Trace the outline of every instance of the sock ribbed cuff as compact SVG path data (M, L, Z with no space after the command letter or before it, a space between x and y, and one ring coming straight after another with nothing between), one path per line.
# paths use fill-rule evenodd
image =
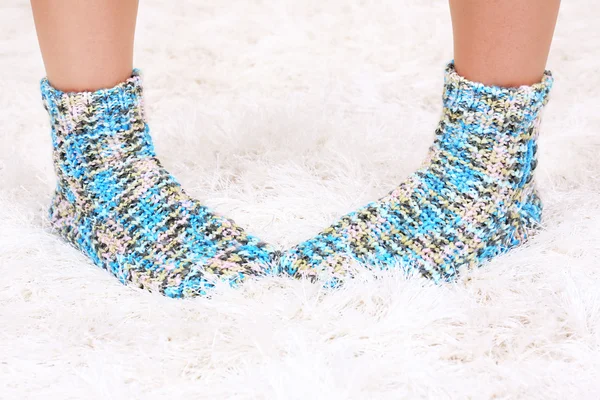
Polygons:
M110 88L95 91L71 92L64 92L53 87L46 77L41 80L40 86L44 107L48 111L51 123L57 135L65 135L76 134L84 131L86 126L102 124L108 129L114 128L114 124L121 124L129 122L144 121L143 93L142 82L139 69L134 69L130 78Z
M550 71L545 71L540 82L529 86L511 87L488 86L481 83L471 81L457 74L453 61L446 66L444 93L443 96L444 106L452 110L465 110L489 114L494 114L503 118L508 118L518 122L534 118L547 102L549 94L553 85L553 78ZM489 107L493 104L493 108Z

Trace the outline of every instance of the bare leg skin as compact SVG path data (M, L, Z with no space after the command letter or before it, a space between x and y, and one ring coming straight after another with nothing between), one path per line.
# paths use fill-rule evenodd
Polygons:
M449 0L453 26L455 67L458 74L472 81L479 82L489 85L512 87L537 83L542 79L554 31L561 0Z
M91 91L103 88L110 88L130 77L133 66L133 46L138 4L138 0L62 0L58 1L38 0L31 0L36 29L48 79L54 87L63 91Z

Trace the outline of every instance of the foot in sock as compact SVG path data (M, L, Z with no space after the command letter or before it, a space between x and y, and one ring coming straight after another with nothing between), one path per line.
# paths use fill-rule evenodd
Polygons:
M248 276L270 274L274 254L270 248L229 220L216 215L187 195L178 183L161 165L156 156L144 116L142 87L139 73L135 70L131 78L113 88L94 92L64 93L52 87L45 78L41 84L42 96L51 121L54 163L57 176L57 187L50 213L51 224L56 232L87 255L95 264L108 270L124 283L131 282L138 286L173 297L187 297L206 294L216 281L225 281L234 286Z
M314 237L292 248L282 256L279 267L292 276L312 278L327 277L332 285L351 274L354 266L361 265L386 269L398 267L411 274L417 272L437 282L451 280L461 269L474 267L522 243L540 226L541 204L532 180L536 163L536 143L541 111L547 100L552 83L551 73L545 72L542 82L529 87L511 88L490 87L459 77L451 63L446 70L443 98L443 115L437 129L434 143L423 166L387 196L343 217L337 222Z

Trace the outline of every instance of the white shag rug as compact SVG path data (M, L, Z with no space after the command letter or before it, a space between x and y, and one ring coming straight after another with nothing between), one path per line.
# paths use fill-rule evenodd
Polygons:
M600 399L600 5L590 0L564 1L549 64L557 80L543 123L538 181L545 203L545 230L527 246L500 258L451 285L437 287L389 273L375 279L368 273L339 290L327 291L314 284L278 278L249 283L240 290L221 288L214 298L176 301L122 286L107 273L94 267L79 253L48 233L44 214L54 185L48 125L36 86L43 73L28 1L4 0L0 6L0 354L0 399L156 399L160 398L243 399ZM148 110L157 148L165 164L193 195L265 239L286 247L312 235L342 214L384 194L413 170L426 154L439 115L444 63L452 57L450 18L446 1L303 0L159 1L141 1L136 48L136 65L144 70Z

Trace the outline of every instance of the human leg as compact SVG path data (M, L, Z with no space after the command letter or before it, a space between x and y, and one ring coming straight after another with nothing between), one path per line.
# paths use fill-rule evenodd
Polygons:
M533 172L536 166L537 137L542 109L546 103L553 79L544 67L558 7L558 1L532 1L529 6L513 7L513 12L524 14L506 19L506 4L498 1L453 0L451 4L454 24L454 29L457 52L456 63L447 66L443 97L443 113L435 133L435 139L424 165L385 197L347 215L314 237L292 248L282 257L282 267L290 276L315 278L322 275L335 281L351 274L351 266L359 264L387 268L399 267L409 272L418 272L437 281L451 280L461 268L474 267L524 242L540 226L541 204L533 183ZM485 41L469 37L480 35L485 26L480 24L481 13L497 37ZM531 29L520 27L523 21L535 16L546 18ZM512 30L521 32L521 36L509 34ZM497 66L488 64L499 60L503 61Z
M143 90L139 72L131 68L133 37L137 1L105 0L50 2L33 0L32 4L48 77L41 81L42 98L50 117L57 188L50 210L50 218L54 231L83 252L97 265L109 271L124 283L131 282L138 286L173 297L204 295L219 280L235 285L249 276L269 273L273 252L262 242L231 221L215 214L187 194L157 159L143 107Z

